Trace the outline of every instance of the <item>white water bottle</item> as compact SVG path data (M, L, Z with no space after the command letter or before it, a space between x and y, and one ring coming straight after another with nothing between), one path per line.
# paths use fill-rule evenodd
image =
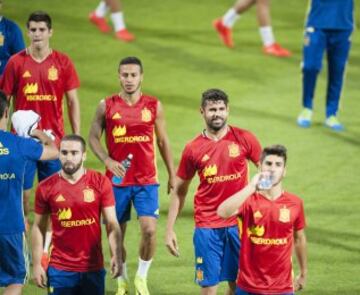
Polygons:
M261 176L258 182L258 188L261 190L267 190L271 188L273 184L273 177L271 173L266 173Z
M124 168L126 174L126 171L130 168L132 159L133 159L133 155L130 153L121 163L121 164ZM122 183L123 177L119 176L119 177L114 175L112 178L112 183L115 185L120 185Z

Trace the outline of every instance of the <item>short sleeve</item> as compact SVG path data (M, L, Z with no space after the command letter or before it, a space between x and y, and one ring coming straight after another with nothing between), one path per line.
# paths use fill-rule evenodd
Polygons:
M113 206L115 205L115 200L113 191L112 186L110 180L106 177L102 175L101 176L101 188L100 192L101 196L101 208Z
M47 201L47 197L44 191L44 186L40 184L37 188L35 194L35 212L38 214L46 214L50 213L50 209Z
M305 216L303 202L302 199L299 205L300 206L299 211L299 212L294 222L294 229L297 231L302 229L305 228L306 225Z
M79 88L80 84L80 83L76 70L72 61L66 56L65 55L64 64L64 73L65 73L64 77L66 77L64 88L65 91L68 91Z
M185 180L189 180L193 178L196 172L195 162L194 161L191 155L191 151L188 145L187 145L183 151L179 166L177 172L177 176Z
M243 135L245 135L246 146L247 150L247 158L253 162L256 166L260 162L260 158L262 150L261 146L258 140L253 133L249 132L247 132Z
M23 156L26 160L32 160L36 161L39 160L43 152L43 147L42 145L31 138L24 138L18 137L18 145L21 152Z

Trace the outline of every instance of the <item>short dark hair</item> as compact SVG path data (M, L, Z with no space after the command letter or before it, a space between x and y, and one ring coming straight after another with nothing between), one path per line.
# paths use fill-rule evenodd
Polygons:
M31 21L36 22L45 22L49 30L50 29L52 28L52 22L51 18L48 13L47 13L43 11L36 11L32 13L31 13L28 19L27 24L27 28L29 28L29 25Z
M140 72L143 73L143 66L141 60L139 58L132 56L128 57L126 57L121 60L119 64L118 70L120 71L120 67L123 65L131 64L135 64L139 66L140 68Z
M287 150L285 146L278 144L276 145L272 145L264 148L261 155L260 160L262 163L266 156L272 155L275 155L283 158L284 160L284 164L286 164L287 160Z
M5 94L5 93L0 90L0 119L2 119L4 115L5 111L9 106L9 102L6 95Z
M227 106L229 101L228 98L227 94L223 91L222 90L213 88L214 89L209 89L202 93L201 106L203 109L206 105L208 101L214 102L223 101L226 106Z
M61 140L61 142L66 141L75 141L80 143L82 148L82 151L85 152L86 150L86 143L84 139L79 135L75 134L71 134L69 135L65 135Z

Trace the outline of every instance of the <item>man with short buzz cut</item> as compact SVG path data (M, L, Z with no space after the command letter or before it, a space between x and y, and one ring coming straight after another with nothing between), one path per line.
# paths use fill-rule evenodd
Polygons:
M25 282L27 274L27 270L25 250L25 240L24 233L25 229L24 218L22 207L22 188L24 177L25 163L30 160L46 160L55 159L58 155L58 151L55 145L47 135L38 129L29 128L27 136L37 137L41 143L29 138L23 138L6 131L10 112L9 105L6 95L0 90L0 250L0 288L5 288L3 294L14 295L21 294L22 288Z
M286 173L287 149L281 145L275 145L264 148L261 156L260 172L255 175L249 184L222 203L217 210L219 216L223 218L232 218L238 216L242 219L242 234L241 239L242 245L240 255L236 295L259 295L264 294L291 295L305 287L307 271L306 239L304 231L305 221L303 202L299 197L283 190L282 181ZM300 273L293 282L292 259L293 246L297 257Z
M126 229L126 224L130 219L131 203L135 207L140 225L141 237L138 269L134 281L136 294L148 295L147 276L155 251L156 241L156 232L157 220L159 216L158 184L155 152L155 140L165 164L168 174L168 192L173 188L175 175L169 140L166 132L163 106L157 98L141 93L141 86L143 79L143 67L141 61L136 57L126 57L120 61L118 72L121 86L120 94L115 94L102 100L99 104L90 130L89 139L90 146L95 154L106 165L106 174L112 181L116 204L117 217L124 236ZM118 288L117 295L123 295L128 294L129 290L126 266L126 254L123 240L122 239L123 267L123 274L118 279ZM126 171L122 163L130 153L133 157L130 168ZM101 146L101 137L105 130L107 151Z
M222 281L227 281L229 285L226 295L235 294L235 282L237 274L237 264L240 248L240 242L238 232L238 222L235 216L225 221L217 216L216 211L219 204L247 184L248 172L248 161L253 162L256 166L260 158L261 147L256 137L249 131L228 125L227 120L229 112L228 95L219 89L209 89L202 94L201 106L200 111L206 124L205 129L185 146L178 169L175 186L171 199L169 209L165 242L171 254L175 256L179 256L177 239L174 230L175 222L183 207L190 183L195 174L198 174L200 182L194 197L194 208L195 230L193 239L195 254L195 274L196 282L201 288L201 295L213 295L217 293L218 284Z
M74 65L68 56L50 47L50 40L53 34L51 17L45 12L41 11L35 11L29 15L27 22L27 30L30 41L30 46L17 54L11 57L4 71L0 86L9 98L13 98L14 111L21 110L33 110L42 117L38 128L49 131L55 138L57 146L65 133L63 113L63 97L65 94L69 115L70 123L73 133L80 134L80 107L77 93L80 83ZM56 159L52 161L32 161L27 163L24 184L24 206L25 216L29 211L29 200L36 170L39 181L59 171L61 167L59 160ZM51 234L49 231L44 246L44 252L47 253L51 238ZM44 262L46 262L46 256L44 256Z
M78 135L68 135L62 138L60 145L60 153L61 171L41 182L37 187L35 205L35 218L32 231L33 269L34 280L37 286L42 288L49 287L49 293L57 295L66 294L77 294L100 295L105 294L105 274L101 240L101 216L103 216L108 228L108 237L112 255L110 264L112 277L116 278L121 272L121 233L116 219L115 202L110 181L100 173L92 170L85 169L83 165L86 158L86 144L83 138ZM47 222L51 218L53 233L52 247L47 274L41 265L42 248Z

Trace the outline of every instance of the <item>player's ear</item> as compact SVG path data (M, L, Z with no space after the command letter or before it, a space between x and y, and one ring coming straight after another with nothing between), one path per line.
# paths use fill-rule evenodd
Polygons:
M200 109L199 109L201 114L203 115L204 114L204 110L201 106Z
M49 32L49 36L52 37L53 33L53 29L50 29Z
M82 158L83 162L86 160L86 156L87 156L86 152L87 151L83 152Z

